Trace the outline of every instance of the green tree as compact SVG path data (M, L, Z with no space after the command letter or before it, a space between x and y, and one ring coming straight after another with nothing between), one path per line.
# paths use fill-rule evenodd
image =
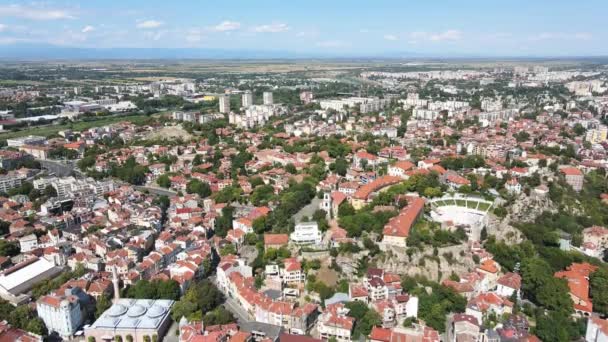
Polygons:
M200 181L201 180L196 179L192 179L191 181L187 183L186 188L186 192L190 194L196 193L197 194L202 198L209 197L212 193L211 189L208 183Z
M236 322L234 315L223 307L220 306L210 312L206 313L203 319L205 324L214 325L220 325L225 324L232 323Z
M331 170L341 176L345 176L347 172L349 166L347 161L343 158L337 158L334 163L330 166L330 170Z
M0 241L0 256L11 257L19 254L20 252L20 248L17 242L5 240L3 239L1 240Z
M161 187L166 188L170 188L172 183L168 175L166 174L162 174L164 175L159 176L157 180L157 184Z
M44 336L48 334L48 331L44 322L40 318L36 317L28 321L26 326L25 329L26 330L35 334L39 335Z
M274 197L274 187L270 185L263 185L256 187L253 191L250 196L250 200L252 204L256 206L267 205L270 200Z
M593 301L593 305L594 311L598 312L604 315L608 315L608 269L603 267L599 269L590 275L590 293Z
M101 296L100 297L96 302L95 318L99 318L106 310L110 308L112 304L111 300L108 295L105 294Z
M226 244L225 246L220 249L220 255L223 256L229 255L232 254L236 254L236 249L235 245L231 244Z
M156 283L157 289L156 299L162 299L177 300L180 298L181 292L180 286L178 282L172 279L165 281L159 281Z

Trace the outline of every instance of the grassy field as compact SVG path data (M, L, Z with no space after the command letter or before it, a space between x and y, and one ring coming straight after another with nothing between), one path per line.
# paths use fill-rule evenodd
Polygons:
M25 128L15 132L10 132L0 133L0 140L30 135L49 136L53 135L63 130L70 129L76 131L86 130L93 127L97 127L124 121L128 121L136 124L141 123L150 118L143 114L134 114L131 115L104 117L93 121L82 121L60 125L51 125L36 127Z

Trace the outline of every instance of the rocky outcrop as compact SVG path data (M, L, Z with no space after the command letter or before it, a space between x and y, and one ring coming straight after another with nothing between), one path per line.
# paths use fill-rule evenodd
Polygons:
M459 245L441 248L438 248L435 256L434 248L430 247L423 253L418 253L408 256L406 252L393 249L387 251L387 255L384 262L378 266L390 272L402 275L415 276L423 276L431 280L437 281L441 281L448 278L452 273L459 274L463 274L474 269L476 265L473 261L467 243Z

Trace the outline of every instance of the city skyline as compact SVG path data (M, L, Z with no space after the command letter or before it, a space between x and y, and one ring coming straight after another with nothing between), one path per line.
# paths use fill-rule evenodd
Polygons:
M242 51L245 57L484 57L509 56L608 56L608 47L600 43L608 39L608 27L591 23L600 21L608 5L600 1L588 1L574 6L570 3L512 1L504 4L467 1L455 7L445 2L421 3L405 3L394 1L337 1L329 2L315 1L288 3L274 1L215 3L190 1L175 3L155 1L140 1L95 3L72 1L33 2L0 4L0 47L16 56L33 47L43 50L64 49L62 53L69 54L70 49L150 49L153 58L154 50L177 49L186 57L206 57L201 51ZM217 57L230 56L216 52Z

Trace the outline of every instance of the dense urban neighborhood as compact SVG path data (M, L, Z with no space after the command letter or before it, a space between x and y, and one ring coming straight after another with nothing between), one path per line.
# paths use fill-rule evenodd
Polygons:
M522 61L498 62L363 62L291 63L243 63L230 72L212 64L200 69L192 63L114 62L4 64L0 69L0 341L77 340L91 342L254 342L557 341L608 341L608 62L594 61Z

